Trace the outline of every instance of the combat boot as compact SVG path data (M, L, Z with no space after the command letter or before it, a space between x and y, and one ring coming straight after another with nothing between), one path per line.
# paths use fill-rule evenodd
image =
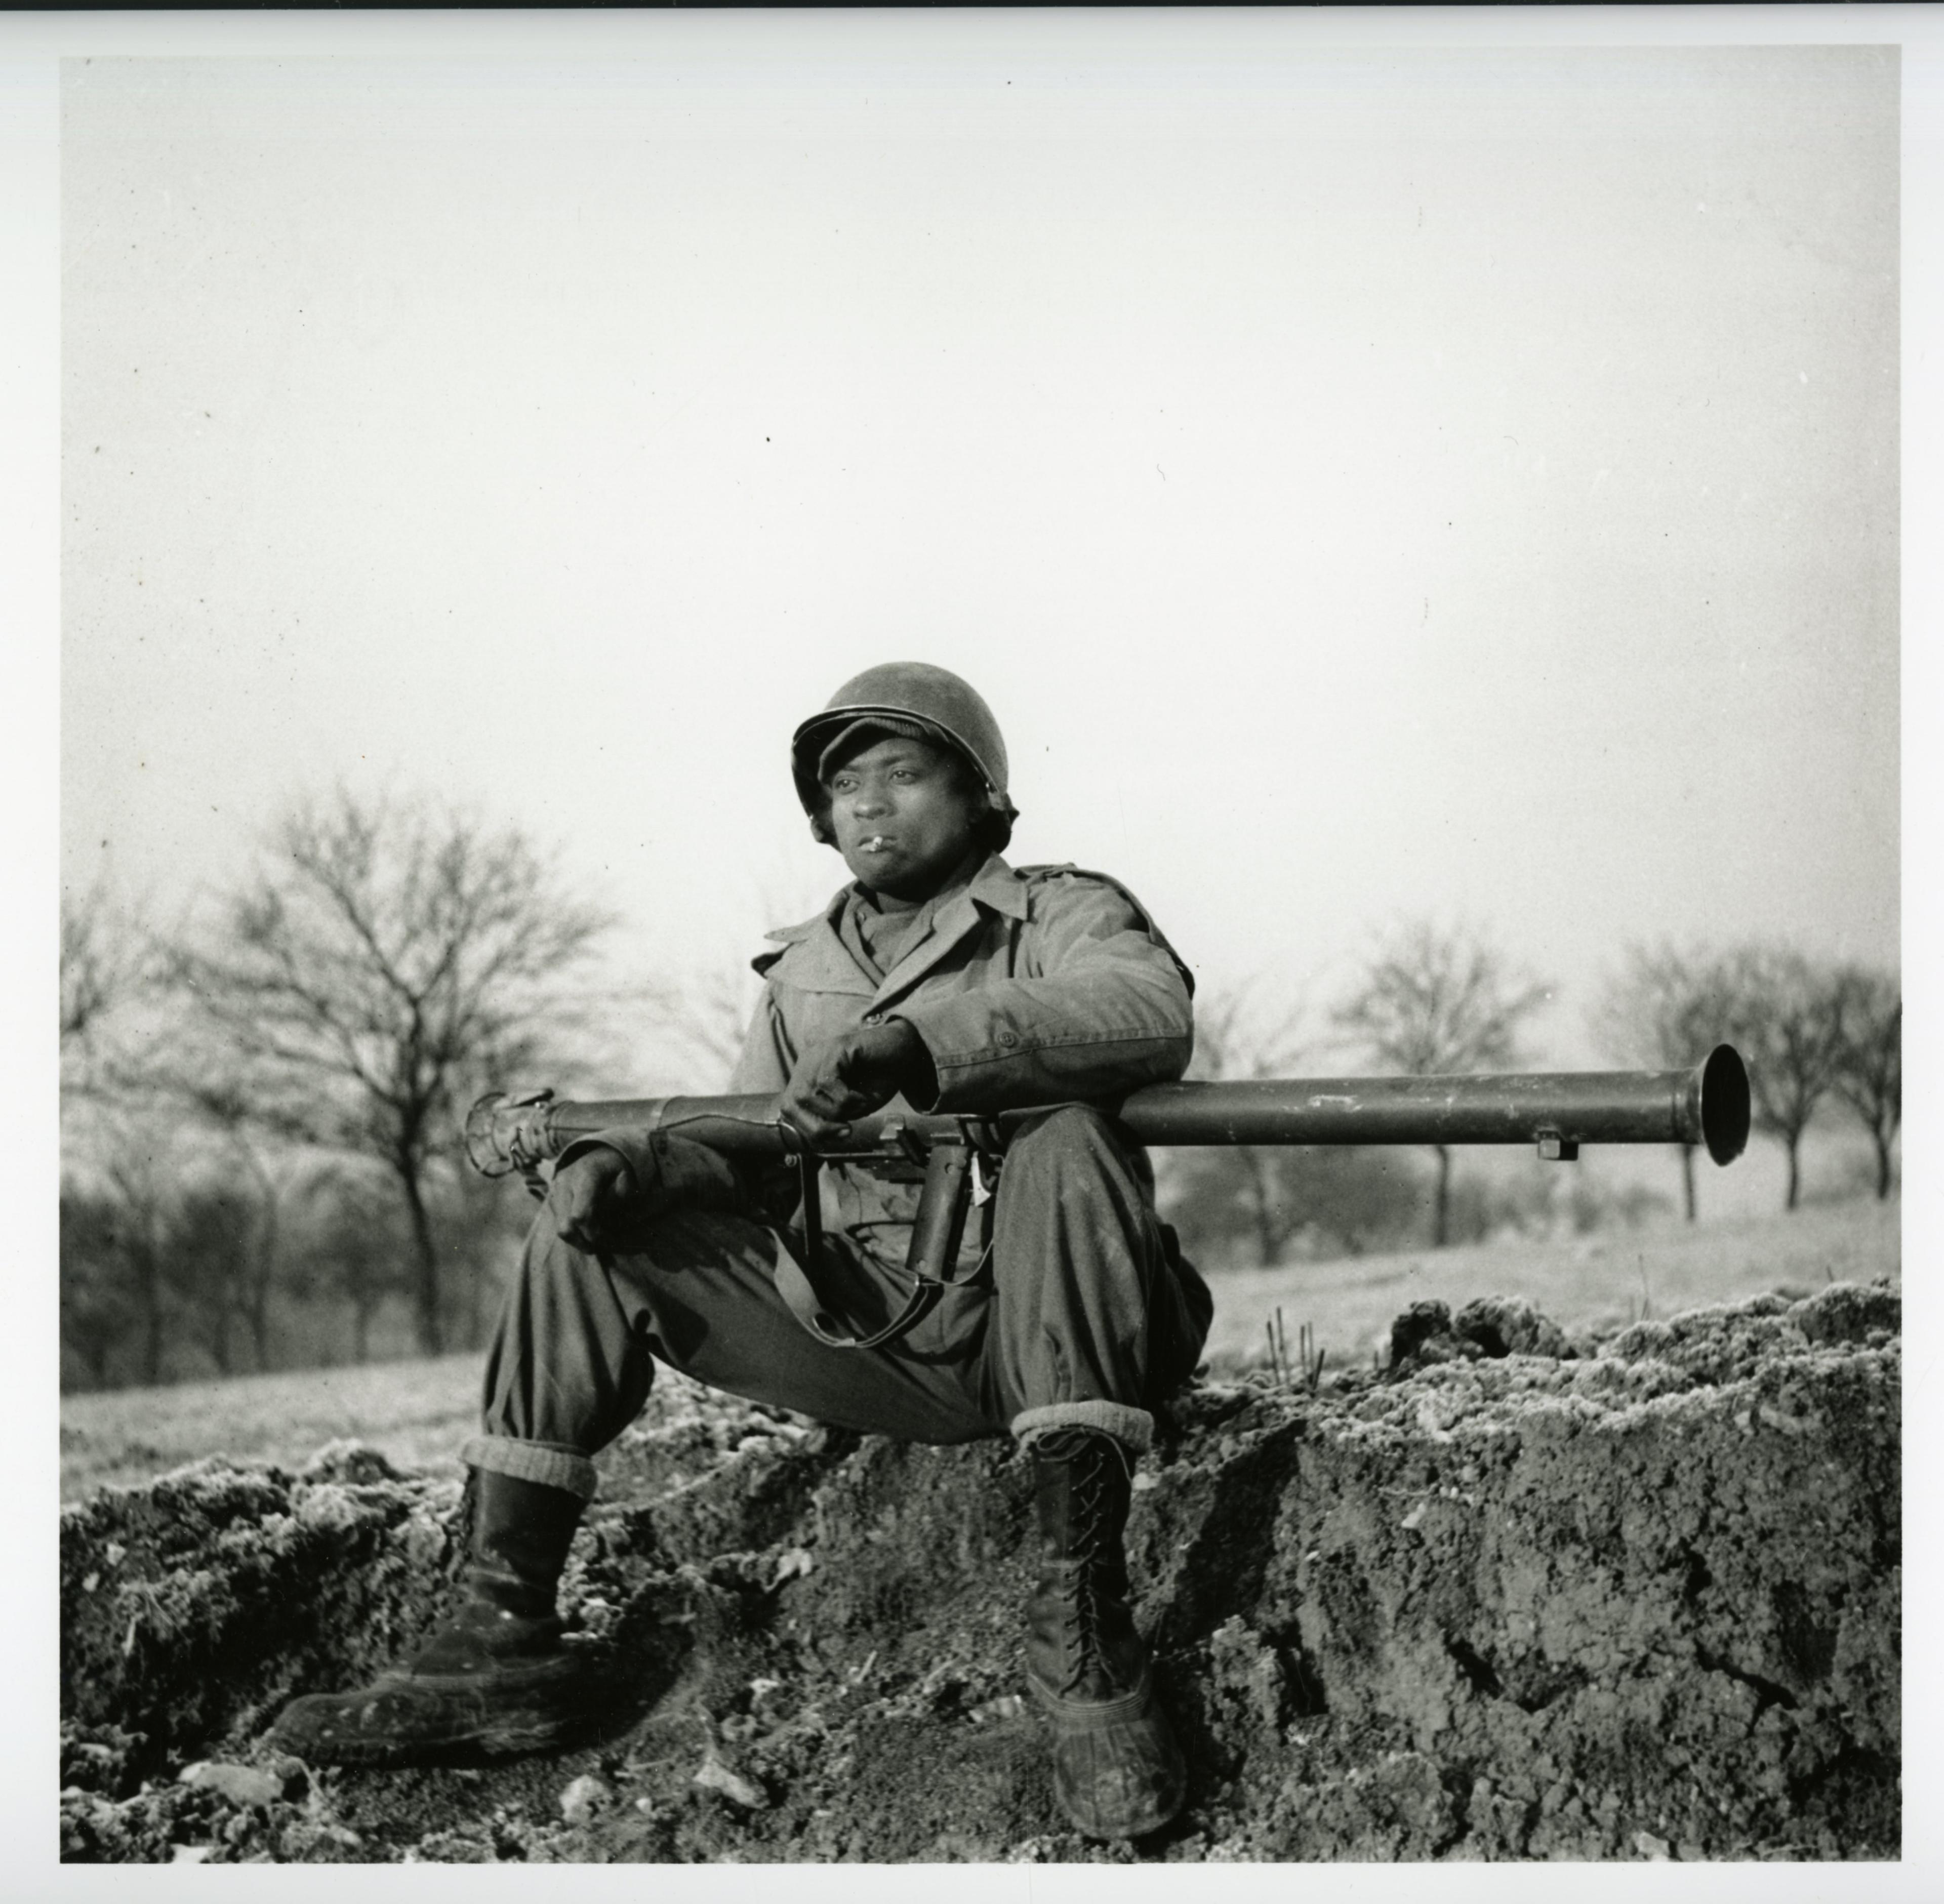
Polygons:
M469 1472L467 1500L469 1554L454 1610L414 1659L359 1690L303 1696L284 1709L271 1731L273 1744L315 1764L380 1765L424 1763L549 1749L580 1730L597 1705L592 1675L577 1650L564 1645L555 1604L556 1587L583 1505L575 1493L478 1468Z
M1029 1604L1026 1656L1029 1684L1053 1721L1055 1790L1063 1810L1080 1830L1095 1838L1132 1838L1159 1829L1177 1813L1185 1798L1186 1767L1155 1692L1146 1647L1132 1625L1123 1543L1132 1481L1128 1458L1113 1438L1086 1428L1048 1431L1032 1444L1039 1550L1039 1573Z

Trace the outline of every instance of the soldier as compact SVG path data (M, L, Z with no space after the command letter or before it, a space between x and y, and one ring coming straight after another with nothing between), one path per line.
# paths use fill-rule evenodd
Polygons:
M887 1106L972 1115L1046 1105L1010 1141L993 1192L967 1223L956 1278L937 1300L915 1303L905 1265L918 1188L854 1163L823 1170L820 1250L785 1169L737 1164L672 1131L618 1128L574 1143L561 1156L488 1361L482 1433L467 1443L469 1558L458 1604L421 1653L365 1690L299 1699L278 1720L277 1742L316 1763L422 1763L458 1752L530 1750L564 1739L586 1712L591 1688L555 1615L555 1586L596 1474L592 1460L644 1407L658 1361L718 1388L844 1427L939 1444L1009 1432L1029 1452L1035 1490L1039 1570L1026 1613L1029 1683L1052 1719L1057 1795L1076 1826L1096 1837L1133 1838L1165 1824L1182 1804L1185 1773L1130 1617L1122 1543L1133 1463L1151 1438L1153 1404L1193 1370L1211 1313L1208 1291L1157 1217L1148 1161L1095 1105L1183 1074L1192 1044L1189 974L1138 903L1112 880L1062 866L1014 869L1002 858L1015 819L1001 732L982 698L955 675L921 663L889 663L857 676L793 737L792 774L814 837L841 852L854 881L755 961L767 985L731 1090L777 1094L780 1115L811 1147L841 1140L847 1121Z

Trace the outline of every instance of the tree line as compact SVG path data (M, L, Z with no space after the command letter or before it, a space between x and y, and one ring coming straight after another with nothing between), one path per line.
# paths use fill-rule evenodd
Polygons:
M1813 1121L1834 1113L1869 1134L1877 1197L1890 1195L1901 1117L1901 993L1895 975L1851 961L1820 961L1788 945L1752 941L1723 948L1635 944L1604 980L1587 1016L1598 1043L1618 1069L1684 1069L1723 1041L1736 1045L1749 1068L1752 1127L1786 1153L1786 1209L1801 1201L1801 1144ZM1189 1245L1271 1266L1292 1252L1316 1256L1480 1240L1499 1232L1637 1224L1662 1201L1638 1185L1611 1192L1577 1171L1455 1180L1451 1146L1432 1145L1429 1173L1411 1154L1388 1147L1298 1147L1207 1150L1177 1158L1167 1174L1172 1217ZM1527 1029L1554 988L1525 973L1478 927L1418 920L1403 922L1380 941L1315 1032L1306 1007L1269 1009L1263 981L1215 989L1198 1000L1196 1076L1256 1078L1334 1072L1420 1075L1536 1069ZM1679 1149L1686 1220L1697 1219L1694 1149Z
M599 955L618 924L520 832L429 801L361 801L343 792L287 813L248 871L168 930L143 918L100 884L63 896L60 962L63 1138L60 1308L63 1384L103 1386L478 1346L531 1207L518 1185L487 1183L462 1162L457 1136L467 1106L484 1089L536 1079L572 1090L604 1069L608 1089L645 1081L615 1074L614 1027L629 1025L681 1088L721 1088L750 1001L747 976L717 972L629 986L601 975ZM1785 1147L1789 1207L1800 1196L1799 1146L1812 1119L1838 1109L1870 1133L1879 1196L1890 1194L1901 1109L1900 995L1893 975L1755 944L1717 951L1635 947L1604 986L1592 1017L1603 1047L1625 1067L1682 1067L1727 1037L1750 1062L1755 1127ZM1193 1247L1258 1260L1457 1239L1562 1213L1577 1228L1638 1220L1652 1199L1562 1173L1543 1192L1457 1177L1445 1146L1428 1164L1392 1149L1239 1149L1177 1154L1161 1172L1167 1211ZM1197 1075L1269 1077L1330 1069L1423 1074L1527 1068L1530 1022L1551 994L1478 930L1415 921L1379 942L1315 1032L1305 1011L1267 1010L1264 984L1206 988L1198 1003ZM1687 1215L1695 1216L1691 1155L1687 1158Z
M100 887L63 900L60 966L63 1124L61 1307L64 1373L89 1383L157 1380L184 1364L232 1369L320 1359L335 1324L343 1354L362 1360L387 1305L407 1308L414 1349L429 1355L478 1342L494 1297L481 1284L522 1219L518 1199L459 1165L454 1137L469 1103L489 1085L546 1072L568 1082L579 1069L574 977L614 921L569 889L554 864L519 832L426 803L363 803L344 793L287 814L251 872L179 929L164 933L128 915ZM280 1358L270 1338L279 1311L295 1338Z

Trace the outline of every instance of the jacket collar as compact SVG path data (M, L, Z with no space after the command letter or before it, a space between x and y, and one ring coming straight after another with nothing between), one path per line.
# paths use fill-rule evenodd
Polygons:
M975 902L1022 922L1029 917L1028 881L995 852L991 854L964 890Z
M801 924L773 931L766 937L792 954L792 982L811 989L869 996L879 1007L904 995L980 923L981 909L1023 921L1029 915L1028 882L997 853L990 854L969 882L940 902L927 931L915 941L881 984L875 986L842 944L836 921L858 889L854 883L841 889L819 913ZM759 955L756 967L766 972L781 952Z
M835 923L854 890L848 886L839 890L819 913L799 924L774 930L764 935L777 949L761 952L752 962L755 970L764 976L786 954L791 957L790 981L805 990L870 996L876 987L844 946Z

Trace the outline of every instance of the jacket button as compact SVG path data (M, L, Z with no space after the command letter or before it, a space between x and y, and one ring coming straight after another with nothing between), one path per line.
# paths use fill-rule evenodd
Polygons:
M1017 1034L1010 1029L1001 1029L997 1035L997 1041L1001 1047L1010 1049L1018 1043Z
M882 1022L882 1014L875 1010L865 1013L861 1023L867 1026L875 1026Z

